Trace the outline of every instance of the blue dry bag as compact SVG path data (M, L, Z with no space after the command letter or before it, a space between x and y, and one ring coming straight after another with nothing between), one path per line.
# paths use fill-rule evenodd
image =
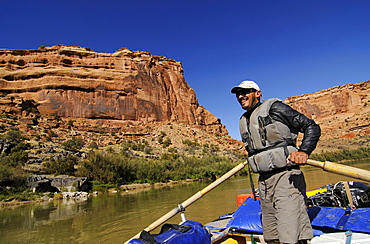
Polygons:
M207 244L211 243L210 234L207 229L203 227L203 225L199 223L194 221L188 220L180 225L170 224L165 224L163 225L160 233L156 235L145 231L142 232L139 239L132 239L128 244Z

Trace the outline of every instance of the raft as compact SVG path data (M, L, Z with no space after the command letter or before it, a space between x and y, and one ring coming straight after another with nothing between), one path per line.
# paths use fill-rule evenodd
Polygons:
M370 187L364 182L339 182L335 184L329 184L308 192L307 211L312 225L314 238L309 242L312 244L324 243L363 244L370 244ZM182 215L182 223L175 229L168 230L155 235L148 233L144 231L140 234L140 238L132 239L126 243L132 244L145 243L184 244L192 243L195 244L245 244L266 243L263 237L263 231L261 217L260 201L258 197L258 192L238 195L237 202L238 207L234 213L221 216L209 223L203 224L193 221L187 221L183 212ZM143 233L148 237L148 234L153 238L145 239ZM162 225L162 231L164 226L169 224ZM153 242L149 240L154 238Z
M362 182L339 182L335 184L326 185L312 191L308 192L309 199L307 211L312 225L314 238L310 241L313 243L370 243L370 188ZM237 196L238 206L241 198L248 196L234 213L220 217L213 221L204 225L208 229L211 234L211 243L217 244L258 243L266 243L263 239L263 232L261 218L261 212L259 199L254 199L252 194L247 195ZM350 200L347 194L350 194Z

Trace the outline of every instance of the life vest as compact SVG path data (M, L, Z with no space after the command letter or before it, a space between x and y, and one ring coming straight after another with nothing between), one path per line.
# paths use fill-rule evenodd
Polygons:
M269 111L273 103L283 101L273 98L275 99L269 99L257 107L251 114L249 120L244 112L240 119L240 132L243 142L248 153L248 162L254 173L263 173L272 171L281 168L289 166L294 164L290 162L288 166L287 162L287 158L291 152L297 151L296 144L297 132L292 131L289 127L280 121L276 121L269 115Z

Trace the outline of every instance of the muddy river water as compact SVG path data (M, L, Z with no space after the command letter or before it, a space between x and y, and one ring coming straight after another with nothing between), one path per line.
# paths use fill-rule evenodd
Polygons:
M134 194L125 193L105 194L100 194L96 196L90 196L87 200L79 202L71 201L54 201L0 209L0 243L74 243L105 243L110 244L123 243L182 202L209 184L209 182L196 182L157 189L152 189ZM235 211L236 207L236 195L250 192L251 188L247 177L235 177L228 180L187 208L185 212L187 219L205 223L211 221L221 215ZM313 189L325 184L346 180L353 180L353 179L326 172L312 166L306 166L302 168L305 173L308 189ZM349 163L352 166L370 170L370 160L364 160ZM180 223L180 216L176 216L167 222L174 223ZM257 183L257 175L253 180Z

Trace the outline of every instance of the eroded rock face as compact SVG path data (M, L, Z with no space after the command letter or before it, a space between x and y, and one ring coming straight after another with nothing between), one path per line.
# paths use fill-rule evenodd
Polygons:
M35 50L0 50L0 92L7 95L20 97L25 101L32 100L36 102L38 111L42 114L54 114L63 117L116 120L139 122L143 124L154 122L176 122L203 127L208 130L227 133L226 129L217 118L198 103L195 93L184 80L182 64L166 57L152 55L146 52L132 51L124 48L112 53L97 53L87 48L58 45L51 47L41 47Z
M366 147L370 147L370 81L366 81L359 83L353 83L322 90L315 93L290 97L285 100L285 102L314 120L321 126L322 131L322 135L319 142L319 149L336 149Z
M289 97L285 101L285 102L309 117L320 120L340 114L343 115L353 116L355 114L362 113L370 110L369 102L370 100L370 80L365 82L347 84L342 86L338 86L323 90L315 93Z

